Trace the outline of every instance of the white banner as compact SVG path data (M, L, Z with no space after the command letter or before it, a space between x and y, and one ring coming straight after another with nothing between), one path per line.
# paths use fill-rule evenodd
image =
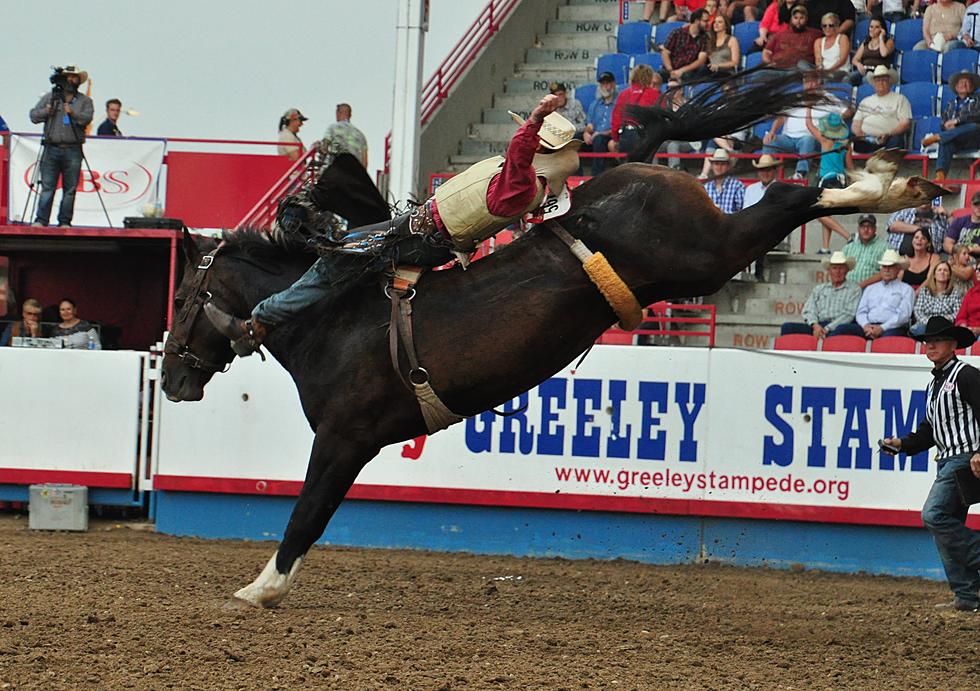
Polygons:
M89 166L83 161L76 194L72 226L107 227L106 216L96 190L100 193L113 227L122 228L126 216L141 216L144 204L156 203L165 147L163 140L131 140L123 138L87 139L83 150ZM37 194L30 192L30 182L36 178L35 191L40 192L40 174L34 170L39 162L40 137L11 136L8 222L34 222L38 201ZM61 194L60 182L55 195L49 223L57 226Z
M781 518L914 526L936 469L928 453L894 458L877 451L878 438L908 433L922 420L930 365L924 356L811 353L597 346L575 373L568 368L501 408L512 411L527 407L510 418L484 413L434 436L388 447L362 471L350 497L624 511ZM236 361L230 373L214 376L201 403L164 404L158 412L157 488L248 493L294 494L300 489L313 436L303 416L293 382L281 368L252 358Z

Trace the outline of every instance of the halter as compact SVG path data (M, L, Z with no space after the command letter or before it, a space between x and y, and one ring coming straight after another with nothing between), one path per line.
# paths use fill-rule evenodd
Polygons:
M189 340L198 317L204 304L212 299L212 295L207 289L210 277L209 269L213 263L215 257L221 245L202 257L192 284L192 295L182 308L174 325L176 327L187 324L186 335ZM197 369L211 373L224 372L229 369L230 364L216 364L208 361L193 352L182 339L177 337L171 331L164 348L164 353L174 355L181 359L185 365L192 369Z

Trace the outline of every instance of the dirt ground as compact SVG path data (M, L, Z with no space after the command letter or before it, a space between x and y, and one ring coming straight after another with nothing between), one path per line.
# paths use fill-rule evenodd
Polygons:
M172 538L134 522L95 521L87 534L28 532L26 516L0 515L0 689L125 688L233 689L337 688L485 689L820 688L976 688L980 672L980 616L937 612L932 606L950 597L945 584L915 579L731 568L714 565L658 567L634 563L497 557L405 551L315 548L307 558L294 591L279 609L262 611L229 606L228 595L254 578L274 549L274 544Z

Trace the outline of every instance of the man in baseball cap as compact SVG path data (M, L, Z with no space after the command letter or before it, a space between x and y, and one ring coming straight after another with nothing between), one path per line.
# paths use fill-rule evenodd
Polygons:
M847 279L856 282L862 289L881 279L879 272L879 262L888 246L884 239L877 236L877 221L875 216L870 213L859 216L858 223L857 238L846 244L843 249L844 254L855 259L856 263L854 269L848 274Z

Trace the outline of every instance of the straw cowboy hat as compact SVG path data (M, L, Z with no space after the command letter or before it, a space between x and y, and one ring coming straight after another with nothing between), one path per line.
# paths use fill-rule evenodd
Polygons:
M768 169L780 167L781 163L769 154L764 154L756 161L752 161L752 166L758 170Z
M79 77L79 86L88 80L88 72L78 69L77 65L72 64L70 65L66 65L63 69L63 74L68 75L75 75Z
M856 261L855 257L846 256L842 251L838 250L833 252L828 259L823 260L823 264L825 268L829 268L832 265L840 265L842 264L846 265L849 270L854 268Z
M889 248L883 254L878 263L881 266L897 266L900 268L905 268L908 264L908 259L900 255L896 250Z
M883 65L877 65L872 74L872 78L886 77L890 79L891 84L895 84L898 80L898 76L896 71Z
M949 83L950 88L955 90L955 86L960 79L965 78L970 79L972 91L976 91L980 86L980 74L975 73L964 70L956 73L951 76L948 83Z
M955 340L957 348L967 348L975 342L976 338L972 332L965 327L955 325L947 319L941 316L933 316L928 321L924 332L914 338L919 341L938 340Z
M847 138L849 134L848 127L839 113L830 113L822 117L818 122L818 128L822 135L829 139L838 140Z
M727 150L719 148L714 151L709 159L710 162L719 162L730 163L731 159Z
M546 148L557 151L571 144L576 150L584 143L580 140L574 139L575 127L571 122L557 112L552 112L545 117L538 134L541 145ZM520 127L526 121L515 113L508 111L512 118Z

